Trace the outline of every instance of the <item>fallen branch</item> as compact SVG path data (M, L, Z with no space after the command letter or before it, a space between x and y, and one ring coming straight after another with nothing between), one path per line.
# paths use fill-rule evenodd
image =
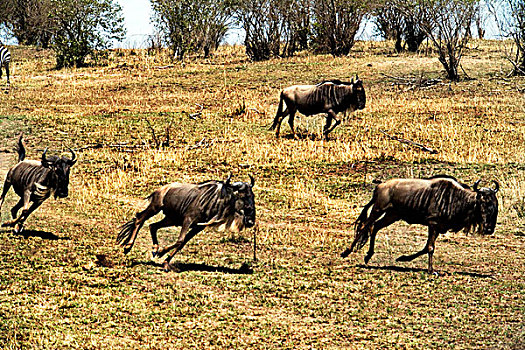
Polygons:
M422 144L406 139L401 138L387 134L385 131L379 130L382 133L392 140L418 147L419 148L424 151L432 154L436 154L439 152L438 151L431 148L427 147Z
M167 65L163 66L155 66L154 69L158 69L159 70L172 68L176 67L173 65Z
M205 136L204 138L194 144L194 145L186 147L188 148L186 149L191 150L199 148L205 148L209 147L214 144L217 140L216 139L208 140L207 140Z
M393 85L401 85L408 86L408 89L421 88L425 88L442 83L442 79L437 79L427 78L422 75L418 77L411 76L409 77L404 77L394 76L382 73L381 74L386 77L394 80Z
M111 148L128 149L124 151L131 151L135 149L144 148L149 148L149 145L142 144L138 145L133 145L124 143L114 144L110 144L94 143L96 144L92 144L83 146L73 149L75 151L81 151L89 149Z
M189 113L185 112L188 116L191 119L195 120L202 115L202 112L204 108L204 106L200 104L195 104L200 107L200 110L197 112L193 113Z

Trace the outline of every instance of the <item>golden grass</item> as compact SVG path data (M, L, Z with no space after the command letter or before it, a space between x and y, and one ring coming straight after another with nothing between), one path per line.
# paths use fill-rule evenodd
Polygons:
M0 95L0 149L11 150L20 131L24 131L30 158L38 158L44 146L59 152L69 146L78 149L79 161L72 171L69 199L47 202L27 220L28 230L42 230L64 239L16 238L7 230L0 231L3 269L0 274L0 340L8 348L395 348L509 348L522 346L523 333L525 193L525 128L524 79L504 77L510 68L503 56L500 41L476 41L461 63L472 79L414 90L394 84L394 77L423 76L441 79L442 69L433 54L393 54L387 42L359 42L349 57L335 58L301 53L297 57L249 63L239 46L221 48L211 59L193 58L183 63L172 62L164 51L150 56L145 50L114 50L97 66L74 70L54 71L50 52L14 46L11 93ZM371 266L361 266L364 251L343 260L338 256L353 238L352 224L373 190L372 181L398 177L423 177L442 173L453 175L470 184L479 178L500 181L500 213L495 237L474 237L451 233L437 240L435 268L443 274L437 278L425 274L426 258L401 265L394 258L423 247L425 228L396 224L380 232ZM125 257L114 243L117 228L145 206L144 198L156 188L171 181L193 182L225 178L230 171L237 180L255 174L258 229L258 262L253 264L253 275L232 274L241 263L252 260L251 231L236 235L211 231L198 234L174 260L184 272L163 274L149 259L150 236L144 227L131 254ZM304 139L291 140L285 119L279 140L268 130L275 113L281 87L333 78L348 80L356 73L366 83L367 107L353 114L333 132L331 141L320 140L324 117L298 117L296 125ZM389 139L380 131L421 143L439 151L434 155ZM159 150L153 145L150 124L163 142L169 128L170 145ZM15 155L0 153L1 174L15 161ZM161 230L161 242L175 241L178 229ZM114 267L97 266L96 254L105 254ZM15 199L11 192L1 214L4 220ZM203 105L202 114L193 120L187 115L198 112Z

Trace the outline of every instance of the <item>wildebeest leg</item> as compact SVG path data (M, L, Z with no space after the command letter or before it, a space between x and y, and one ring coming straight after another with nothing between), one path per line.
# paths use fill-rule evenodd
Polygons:
M170 246L165 248L157 254L161 256L171 251L171 252L163 263L163 267L165 271L169 271L169 264L174 255L182 249L189 240L204 229L204 226L197 226L190 229L188 224L187 226L183 225L183 227L176 243Z
M22 208L23 204L23 198L20 198L20 199L11 210L11 215L13 220L17 218L18 212L19 209Z
M289 111L289 117L288 122L292 132L292 134L294 137L295 138L296 136L294 126L294 119L296 111L297 110L291 109Z
M327 131L329 130L332 123L333 118L331 114L328 113L326 117L326 121L325 125L323 129L323 134L325 138L326 140L327 138Z
M328 139L328 134L336 128L341 122L338 118L337 120L336 114L333 110L329 110L327 113L327 119L326 124L324 130L324 136L327 141ZM332 121L332 119L335 120L335 124L332 126L331 127Z
M287 107L282 114L281 113L278 119L276 115L276 117L277 119L275 123L276 127L276 137L279 137L281 124L284 119L289 113L289 111Z
M155 223L152 223L149 227L153 245L152 250L152 256L155 257L157 256L159 252L159 248L157 235L157 231L162 228L167 227L173 226L175 225L174 221L167 216L166 215L163 219Z
M31 192L29 191L25 191L23 195L20 199L18 203L11 209L12 220L4 222L1 226L4 227L15 226L20 220L23 214L23 211L21 215L21 216L17 218L17 214L19 209L22 207L26 210L29 209Z
M416 253L409 255L404 255L399 257L396 261L404 262L405 261L411 261L420 256L426 254L428 254L429 259L428 272L433 273L432 260L434 249L435 241L438 235L438 231L429 225L429 230L427 242L424 248L420 251Z
M23 229L23 226L29 215L40 206L43 202L44 201L35 201L29 206L28 207L28 203L24 203L24 207L18 219L14 220L14 227L13 232L16 233L21 233Z
M369 249L364 259L366 265L369 261L374 253L376 235L378 231L390 225L399 219L398 217L392 213L386 212L385 216L383 217L374 224L372 232L370 236L370 240Z

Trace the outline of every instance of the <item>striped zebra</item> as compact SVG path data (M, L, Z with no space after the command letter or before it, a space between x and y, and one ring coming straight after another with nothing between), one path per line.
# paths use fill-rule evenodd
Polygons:
M8 88L10 84L9 75L9 65L11 57L11 55L9 51L6 47L2 46L0 46L0 79L2 76L2 67L5 67L7 78L7 84Z

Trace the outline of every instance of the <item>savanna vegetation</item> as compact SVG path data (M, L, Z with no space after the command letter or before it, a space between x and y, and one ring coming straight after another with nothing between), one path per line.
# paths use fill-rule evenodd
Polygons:
M72 146L80 159L72 170L69 198L47 201L27 220L25 235L13 235L9 229L0 229L0 343L4 349L36 348L65 349L291 348L518 349L525 347L525 200L525 79L506 75L512 68L499 41L473 41L462 51L462 66L471 78L452 83L443 79L443 69L431 46L423 43L419 53L393 53L393 42L357 42L348 56L316 55L300 52L293 57L249 62L242 47L221 47L210 59L186 57L184 62L172 62L170 53L160 50L111 50L98 57L99 66L57 70L52 52L23 46L10 47L13 56L10 92L0 94L0 177L17 161L13 150L20 132L24 132L29 158L39 158L45 146L57 154ZM374 256L368 265L363 265L364 250L343 260L339 255L353 240L353 223L362 207L369 199L376 182L395 177L424 177L439 174L450 174L471 185L477 179L500 181L500 213L494 236L486 237L453 232L438 238L433 262L439 276L427 274L425 256L407 264L394 262L398 256L420 250L426 241L426 228L398 223L379 232ZM143 199L159 186L174 181L194 182L225 178L231 172L236 180L256 176L257 229L235 234L207 230L198 235L173 259L173 271L165 273L150 255L150 236L144 228L133 250L126 257L115 243L118 227L146 205ZM350 115L331 135L332 141L322 141L323 116L297 119L300 139L291 139L285 122L279 140L268 129L277 107L279 90L285 86L334 78L348 80L358 72L367 90L367 108ZM158 232L162 243L174 242L179 229L171 228ZM3 222L17 199L11 191L0 214ZM417 142L438 152L429 153L414 145L400 142L386 135ZM257 242L256 261L253 252L254 235Z

